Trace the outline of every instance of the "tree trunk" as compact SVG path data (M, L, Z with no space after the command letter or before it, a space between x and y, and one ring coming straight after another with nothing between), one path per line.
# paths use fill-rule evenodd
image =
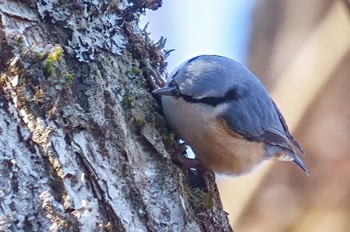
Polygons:
M150 93L156 80L165 70L163 42L155 43L148 40L146 32L139 29L137 23L139 15L147 8L154 10L162 4L160 0L119 1L82 1L74 0L8 1L0 0L0 193L0 231L232 231L222 207L215 183L211 178L204 177L207 188L194 187L190 170L184 172L173 163L171 157L175 153L173 135L167 131L158 104Z

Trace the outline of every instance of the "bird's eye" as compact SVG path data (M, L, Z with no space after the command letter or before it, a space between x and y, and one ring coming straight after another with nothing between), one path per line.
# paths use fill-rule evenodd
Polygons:
M177 85L175 81L173 79L168 85L168 87L177 87Z
M175 87L173 91L173 96L178 97L182 96L181 95L181 93L177 84L173 79L168 85L168 87Z

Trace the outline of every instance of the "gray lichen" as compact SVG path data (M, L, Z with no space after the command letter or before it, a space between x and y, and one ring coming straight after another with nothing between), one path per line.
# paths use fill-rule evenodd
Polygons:
M68 42L68 44L73 51L76 57L80 61L87 61L95 59L96 52L102 49L110 52L116 55L121 55L122 51L125 47L126 42L126 38L122 36L121 29L122 18L118 14L124 6L116 4L113 9L109 7L109 1L100 1L96 0L92 1L84 1L83 5L74 3L75 1L70 2L68 6L57 1L53 0L43 0L37 2L38 11L43 21L44 20L48 20L52 23L59 24L64 24L66 28L71 30L72 34L71 38Z

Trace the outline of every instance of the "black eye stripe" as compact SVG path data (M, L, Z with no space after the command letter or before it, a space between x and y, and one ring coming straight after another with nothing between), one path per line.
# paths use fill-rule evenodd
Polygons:
M191 95L182 94L178 85L175 80L172 80L168 85L168 87L176 87L172 95L175 97L179 98L180 97L184 99L185 101L193 103L202 103L214 106L230 101L236 101L241 98L245 97L248 93L247 91L246 91L242 88L232 88L228 91L226 93L223 97L211 97L195 98Z
M178 88L178 87L177 83L173 80L168 84L168 87L174 87Z
M176 89L173 94L173 96L178 97L182 96L182 95L177 84L173 79L168 85L168 87L176 87Z
M236 101L241 98L245 97L248 93L239 89L233 88L234 89L230 89L223 97L206 97L198 99L194 98L193 97L193 96L182 94L179 90L180 97L182 97L185 101L193 103L203 103L209 105L214 106L230 101Z

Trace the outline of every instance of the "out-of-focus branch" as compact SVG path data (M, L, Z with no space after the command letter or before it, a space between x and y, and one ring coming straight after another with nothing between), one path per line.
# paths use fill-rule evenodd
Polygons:
M304 45L295 53L295 57L286 69L275 87L272 91L272 96L283 113L287 121L291 131L296 129L306 110L317 97L322 89L331 78L339 63L344 56L350 49L350 20L348 6L345 2L335 1L332 7L311 33L305 41ZM271 166L272 162L268 162L261 167L254 173L238 179L233 179L229 177L224 177L220 179L218 184L223 201L225 210L230 213L230 221L234 226L252 197L264 178ZM231 199L235 199L231 203Z

